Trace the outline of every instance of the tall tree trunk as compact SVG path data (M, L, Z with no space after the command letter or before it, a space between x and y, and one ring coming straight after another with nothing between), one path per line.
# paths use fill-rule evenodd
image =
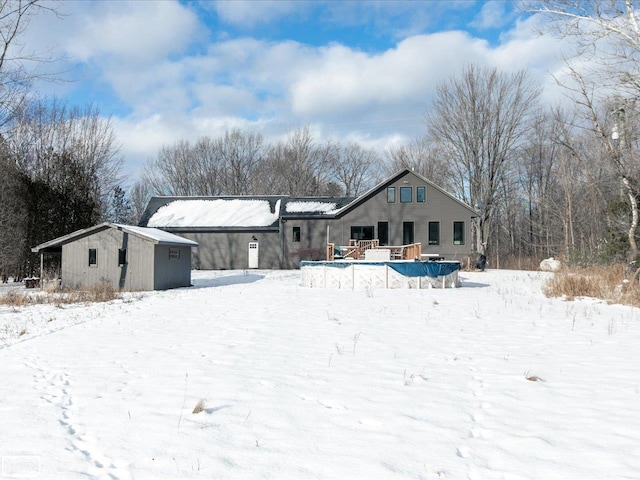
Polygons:
M628 177L623 177L622 180L626 190L626 193L629 199L632 215L630 226L628 231L629 247L629 260L635 260L638 254L638 249L636 239L636 233L639 221L638 195Z

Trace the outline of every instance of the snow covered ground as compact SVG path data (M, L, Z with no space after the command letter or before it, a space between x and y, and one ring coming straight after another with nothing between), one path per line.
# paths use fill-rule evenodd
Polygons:
M547 273L507 271L462 274L462 289L330 291L300 287L300 271L232 272L194 272L194 288L139 294L106 304L63 306L0 307L0 478L74 479L79 478L145 479L150 478L403 478L424 479L505 478L637 478L640 471L640 311L587 299L571 302L545 298L539 289ZM200 399L207 399L203 412L191 413Z

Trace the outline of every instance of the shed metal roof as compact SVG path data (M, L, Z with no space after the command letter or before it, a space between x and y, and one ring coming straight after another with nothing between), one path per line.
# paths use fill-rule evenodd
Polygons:
M43 251L60 251L62 245L69 243L77 239L109 228L113 228L145 239L155 244L165 245L186 246L198 246L198 243L170 233L154 228L125 225L108 222L106 222L84 229L79 230L44 243L32 248L32 252L37 253Z

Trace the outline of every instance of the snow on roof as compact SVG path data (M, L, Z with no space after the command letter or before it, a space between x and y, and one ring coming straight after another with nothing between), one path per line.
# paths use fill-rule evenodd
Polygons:
M303 201L296 201L287 203L285 209L287 213L325 213L327 214L336 212L337 204L334 202L304 201Z
M275 212L271 212L269 201L265 200L223 199L207 200L195 199L193 200L177 200L160 207L150 218L147 224L150 227L263 227L271 225L279 219L280 199L275 206Z
M197 246L197 242L192 241L165 231L154 228L125 225L117 225L119 228L146 237L159 243L176 244L182 244L186 245Z

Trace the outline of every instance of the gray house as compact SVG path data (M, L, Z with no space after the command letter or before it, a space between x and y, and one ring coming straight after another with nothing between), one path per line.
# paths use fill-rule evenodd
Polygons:
M61 254L61 277L62 285L68 287L92 286L105 282L112 284L116 288L129 291L158 290L187 286L191 286L191 249L198 246L195 242L158 229L123 225L107 222L60 237L32 248L33 253L41 253L41 266L45 254Z
M183 236L197 242L199 246L194 250L193 261L194 269L296 268L300 260L324 259L326 244L348 245L350 240L378 239L381 245L402 245L421 243L423 253L461 261L473 255L474 249L471 233L472 223L479 213L420 175L405 168L357 198L295 198L286 196L218 197L155 197L151 199L140 222L141 226L153 227Z

